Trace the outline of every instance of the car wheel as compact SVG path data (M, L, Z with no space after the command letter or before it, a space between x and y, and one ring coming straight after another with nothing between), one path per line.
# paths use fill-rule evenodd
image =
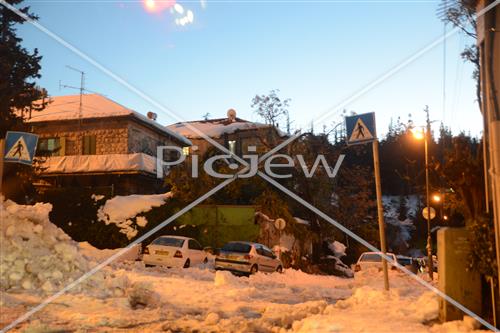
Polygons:
M250 273L250 275L254 274L258 272L258 267L257 265L253 265L251 268Z
M283 267L282 266L278 266L276 270L277 273L283 273Z
M204 264L207 264L208 263L208 259L206 256L205 259L203 261Z
M189 268L190 266L190 259L187 259L183 267L184 268Z

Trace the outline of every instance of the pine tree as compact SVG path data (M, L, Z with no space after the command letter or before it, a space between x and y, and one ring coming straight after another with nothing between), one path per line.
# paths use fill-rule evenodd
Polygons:
M20 115L15 113L15 110L22 110L26 109L30 111L44 106L44 104L36 106L33 102L40 99L46 95L46 92L36 86L34 80L41 77L39 72L41 68L40 63L41 57L36 49L31 52L21 46L22 39L17 36L16 25L25 23L24 19L20 17L5 6L0 6L0 76L3 80L0 80L0 137L4 137L7 130L12 129L22 129L22 119ZM29 12L29 7L22 7L18 9L32 19L37 19L37 16ZM19 5L23 0L6 0L10 5Z

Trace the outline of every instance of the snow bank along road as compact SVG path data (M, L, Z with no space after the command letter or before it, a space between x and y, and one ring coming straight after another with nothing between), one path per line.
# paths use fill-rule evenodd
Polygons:
M391 293L384 293L380 273L372 271L361 272L353 279L343 279L338 277L310 275L294 270L287 270L282 274L257 274L248 278L238 278L227 272L215 272L210 264L188 269L145 268L142 262L122 261L106 267L11 330L15 332L371 332L471 332L478 326L470 319L437 325L438 303L437 296L400 272L391 271ZM27 311L86 272L113 252L109 250L102 251L85 244L76 243L48 220L51 205L20 206L8 201L0 203L1 222L0 231L0 327L4 328Z

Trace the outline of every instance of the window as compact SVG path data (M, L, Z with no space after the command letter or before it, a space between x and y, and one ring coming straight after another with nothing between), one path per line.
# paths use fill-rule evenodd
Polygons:
M65 138L40 138L38 142L37 155L42 156L65 156Z
M155 239L152 243L152 244L157 245L161 245L165 246L176 247L180 248L183 246L184 242L184 240L182 239L166 237L162 237Z
M190 241L189 239L188 247L189 249L198 250L202 250L202 248L200 244L195 240L191 239Z
M249 253L251 250L251 245L244 243L235 242L231 242L226 244L222 247L222 251L228 252L245 253Z
M95 155L96 153L96 136L92 135L93 136L84 136L83 139L83 155Z
M188 156L189 154L189 147L183 147L182 149L182 153L183 155Z
M236 154L236 141L232 140L228 141L228 147L230 152L234 154Z

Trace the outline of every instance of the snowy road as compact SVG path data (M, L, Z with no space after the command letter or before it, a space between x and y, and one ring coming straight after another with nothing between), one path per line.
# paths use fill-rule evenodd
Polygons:
M288 270L283 274L258 274L249 278L238 278L226 272L214 272L208 268L174 269L145 268L138 262L133 265L120 264L106 270L118 285L128 288L137 283L147 286L159 295L158 307L132 309L126 295L118 293L116 297L93 297L80 294L63 296L15 330L33 332L69 331L110 332L158 332L162 331L181 332L430 332L471 332L472 322L453 322L442 325L436 324L437 310L437 298L400 273L393 272L391 279L393 288L389 294L383 293L380 275L359 275L354 279L343 279L335 277L309 275L298 271ZM3 296L2 326L26 309L26 305L31 306L42 299L29 294L9 294Z
M473 320L468 320L438 324L438 300L434 294L400 272L390 271L391 292L387 293L383 290L381 273L368 271L356 274L354 280L328 276L309 275L299 271L287 270L282 274L257 274L248 278L238 278L227 272L215 272L210 265L185 269L145 268L141 261L114 262L90 277L11 330L15 332L39 333L44 332L285 332L471 332L475 326ZM29 310L83 275L118 250L98 250L87 244L77 243L49 221L50 204L23 206L7 201L0 203L2 218L0 227L0 327L5 328ZM118 260L126 260L128 252Z

